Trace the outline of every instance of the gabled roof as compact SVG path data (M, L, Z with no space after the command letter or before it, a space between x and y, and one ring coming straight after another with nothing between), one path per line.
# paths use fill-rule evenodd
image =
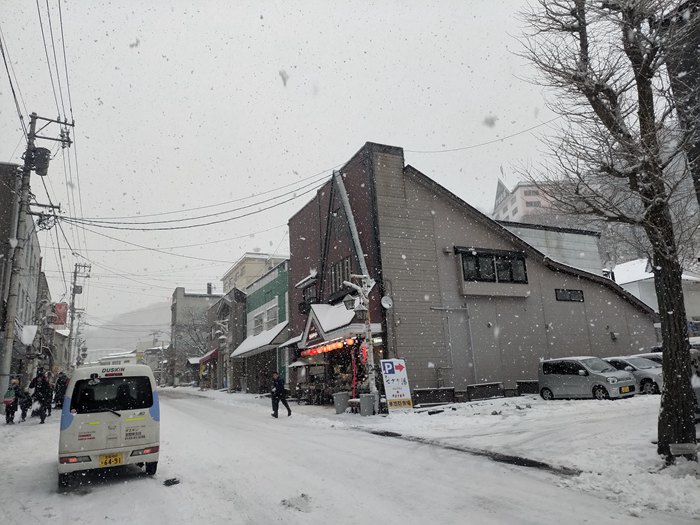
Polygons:
M611 290L625 300L656 321L658 317L654 310L639 299L625 290L612 280L605 277L584 271L553 260L495 221L410 165L405 165L404 170L404 176L408 176L439 194L454 202L455 204L469 212L478 222L491 229L497 234L513 243L552 271L564 273L602 285Z

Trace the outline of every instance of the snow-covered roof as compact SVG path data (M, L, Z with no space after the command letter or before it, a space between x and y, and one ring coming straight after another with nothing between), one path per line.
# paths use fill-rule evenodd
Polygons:
M64 337L69 337L70 333L70 330L68 329L58 329L60 330L55 330L55 334L56 333Z
M327 334L332 331L347 325L353 320L355 313L353 310L348 310L342 302L336 305L320 304L312 304L311 308L320 325L321 330Z
M189 357L191 358L187 358L188 364L192 365L196 365L199 364L201 358L199 357ZM167 363L167 360L164 360L163 363Z
M653 274L647 259L642 258L616 265L613 270L615 281L619 284L625 284L649 279L653 279Z
M276 325L272 328L264 331L256 335L247 338L232 352L231 357L238 358L248 357L279 346L274 342L286 328L289 322L285 321Z
M654 278L651 266L647 258L642 258L616 265L613 270L615 282L621 285L624 284L646 280L650 280ZM682 275L682 279L688 281L696 281L700 282L700 275L685 270Z
M301 341L303 334L301 334L297 336L290 339L279 345L280 348L291 346Z

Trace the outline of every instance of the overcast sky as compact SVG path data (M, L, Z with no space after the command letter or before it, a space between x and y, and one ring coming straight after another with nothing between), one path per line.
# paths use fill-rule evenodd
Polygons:
M519 0L332 2L129 1L63 0L62 7L68 70L75 122L76 147L71 150L73 190L60 151L54 158L47 179L51 196L69 216L106 217L161 213L240 200L212 208L148 218L155 221L219 212L259 202L322 179L309 177L346 162L367 140L405 148L408 162L476 207L491 211L498 176L512 186L517 180L512 169L537 157L537 134L548 133L547 125L525 131L552 118L539 88L521 80L532 75L525 62L514 54L521 29L516 15L526 2ZM247 250L287 253L286 220L310 198L309 187L298 190L298 199L245 218L200 228L154 232L95 229L114 238L164 250L172 255L140 249L64 224L71 246L93 264L89 287L79 303L97 325L117 314L169 298L175 285L202 292L211 280L220 292L220 275ZM35 3L24 0L2 0L0 25L22 97L21 109L54 118L57 112ZM0 161L20 162L22 135L5 71L0 67ZM40 236L54 301L66 294L53 232ZM66 113L69 105L62 56L58 0L49 0ZM67 281L76 260L59 234ZM45 2L40 2L51 65L54 61ZM466 148L511 135L510 139L453 152L423 153L413 152ZM39 180L33 175L32 188L41 202L47 200ZM259 204L221 218L264 208Z

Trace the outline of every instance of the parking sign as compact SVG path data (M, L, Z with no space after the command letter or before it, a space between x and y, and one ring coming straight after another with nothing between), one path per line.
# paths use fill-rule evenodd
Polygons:
M387 402L387 406L390 412L395 411L403 411L412 410L412 401L405 363L404 359L387 359L381 361L381 367Z

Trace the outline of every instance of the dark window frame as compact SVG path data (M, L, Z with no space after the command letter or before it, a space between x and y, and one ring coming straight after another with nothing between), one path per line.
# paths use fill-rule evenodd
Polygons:
M465 282L490 282L504 284L528 284L527 267L524 254L517 252L471 249L456 249L461 257L462 277Z
M586 301L585 300L583 290L577 289L563 289L555 288L555 298L557 301L570 302L578 302L582 303Z

